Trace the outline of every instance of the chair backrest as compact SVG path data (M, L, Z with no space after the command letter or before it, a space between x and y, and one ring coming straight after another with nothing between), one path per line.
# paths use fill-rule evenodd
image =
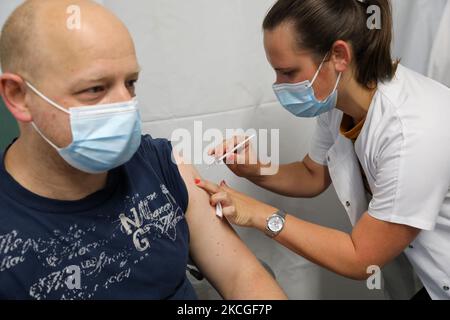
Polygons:
M19 131L16 120L12 116L6 108L2 99L0 97L0 151L2 151L11 143L12 139L19 135Z

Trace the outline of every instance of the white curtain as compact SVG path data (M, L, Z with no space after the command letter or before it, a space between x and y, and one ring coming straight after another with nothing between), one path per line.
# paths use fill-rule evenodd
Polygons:
M428 70L428 75L434 79L441 82L449 87L450 87L450 1L447 1L447 3L443 13L432 49L430 59Z
M400 58L402 64L418 72L428 76L450 87L450 0L392 0L394 17L394 35L393 52L395 57Z

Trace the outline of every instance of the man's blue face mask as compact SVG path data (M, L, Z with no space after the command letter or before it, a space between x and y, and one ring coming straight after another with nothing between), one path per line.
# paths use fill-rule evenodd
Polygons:
M67 110L57 104L45 96L29 83L26 82L27 86L40 97L54 107L70 115L70 123L73 140L71 144L64 148L59 148L47 138L38 128L34 122L31 123L35 129L42 137L46 141L53 147L54 147L62 158L73 167L84 172L94 174L106 172L123 164L129 161L139 148L141 140L141 121L136 99L124 102L117 103L71 108Z
M314 117L329 111L336 107L338 94L337 93L337 88L341 78L342 73L339 73L335 86L331 94L323 101L318 101L315 95L313 87L312 87L324 63L327 56L325 56L311 82L308 80L298 83L292 84L287 83L283 84L274 84L273 89L279 101L284 108L297 117L309 118Z

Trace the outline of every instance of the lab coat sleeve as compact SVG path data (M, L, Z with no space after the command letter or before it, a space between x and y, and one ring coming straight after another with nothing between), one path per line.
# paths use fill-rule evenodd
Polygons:
M388 128L381 133L378 139L379 143L377 147L378 153L375 160L375 181L372 200L369 205L368 213L376 219L394 223L407 225L424 230L433 230L444 204L444 199L449 191L450 177L450 144L444 143L450 136L442 126L432 126L430 122L418 118L404 123L394 116Z
M327 166L327 159L326 161L328 151L330 150L334 143L333 136L330 129L330 113L325 114L321 115L317 118L317 122L316 126L315 131L310 144L309 157L315 162L323 166Z

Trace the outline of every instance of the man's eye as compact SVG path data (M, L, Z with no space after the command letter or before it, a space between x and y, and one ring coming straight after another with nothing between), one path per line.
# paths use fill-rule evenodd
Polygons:
M137 82L137 80L131 80L127 82L127 87L132 88L134 88Z
M83 92L87 93L91 93L93 94L103 92L105 89L105 87L101 86L95 86L97 87L93 87L88 89Z

